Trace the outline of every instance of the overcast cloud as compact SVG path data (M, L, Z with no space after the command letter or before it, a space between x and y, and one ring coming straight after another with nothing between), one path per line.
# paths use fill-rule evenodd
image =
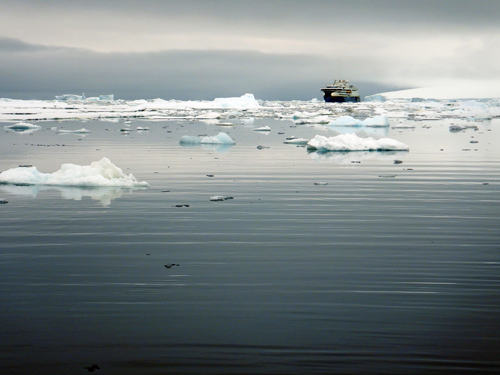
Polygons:
M250 91L259 99L309 99L321 96L320 87L338 78L348 79L359 87L363 96L394 89L434 85L461 80L496 82L500 86L500 70L498 62L500 55L500 0L440 0L430 1L380 0L320 1L273 0L255 1L204 0L160 1L152 0L48 1L3 0L0 6L0 97L49 99L58 94L86 92L87 96L112 93L118 98L210 99L223 96L238 96Z

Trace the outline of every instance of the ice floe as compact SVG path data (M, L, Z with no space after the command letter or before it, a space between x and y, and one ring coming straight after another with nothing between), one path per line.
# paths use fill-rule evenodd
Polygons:
M9 125L4 126L4 129L19 131L28 130L40 129L41 127L38 125L33 124L26 122L25 122L22 121L15 124Z
M38 171L36 167L23 167L13 168L0 173L0 184L43 185L66 186L95 187L115 187L130 188L149 187L148 183L144 181L140 182L131 174L127 175L118 167L112 163L109 159L104 157L99 161L93 162L89 165L63 164L60 170L53 173L43 173Z
M194 136L188 136L186 135L181 137L179 143L182 144L195 145L204 144L227 145L234 145L235 143L233 139L227 134L223 132L219 132L216 136L206 136L202 137Z
M307 143L307 149L321 151L408 151L409 147L405 144L396 140L389 138L382 138L377 140L371 137L363 138L355 134L342 134L334 137L328 137L320 135L317 135Z

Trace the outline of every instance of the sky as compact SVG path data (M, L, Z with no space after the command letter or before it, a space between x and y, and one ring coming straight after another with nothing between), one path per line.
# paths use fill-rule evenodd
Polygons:
M217 97L230 97L252 92L258 100L308 100L322 97L321 88L337 79L347 79L359 88L361 96L401 89L460 84L457 90L477 85L498 92L500 87L500 0L494 0L176 0L81 0L2 0L0 7L0 97L20 99L53 99L55 95L85 93L87 97L113 93L116 99L147 99L212 100Z

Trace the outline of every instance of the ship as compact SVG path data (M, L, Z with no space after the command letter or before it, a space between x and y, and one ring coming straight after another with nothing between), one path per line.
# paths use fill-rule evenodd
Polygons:
M339 103L346 102L360 102L360 98L358 90L355 86L351 85L348 80L335 80L334 84L328 85L327 84L325 88L321 88L324 94L324 98L325 102L335 102Z

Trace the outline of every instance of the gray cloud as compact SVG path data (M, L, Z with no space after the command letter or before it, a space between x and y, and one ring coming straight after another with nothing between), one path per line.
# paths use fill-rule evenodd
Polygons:
M212 99L216 97L239 96L249 91L261 99L274 100L309 99L322 96L319 88L335 79L348 76L353 64L342 60L332 61L317 56L272 54L257 53L253 51L168 51L152 53L98 53L86 50L66 48L31 48L16 49L14 53L4 53L14 42L0 39L0 74L4 79L0 91L1 97L52 99L56 94L85 92L89 95L114 93L117 98L128 99L148 98L181 99ZM393 87L364 80L356 82L365 96ZM332 77L332 70L339 76Z

